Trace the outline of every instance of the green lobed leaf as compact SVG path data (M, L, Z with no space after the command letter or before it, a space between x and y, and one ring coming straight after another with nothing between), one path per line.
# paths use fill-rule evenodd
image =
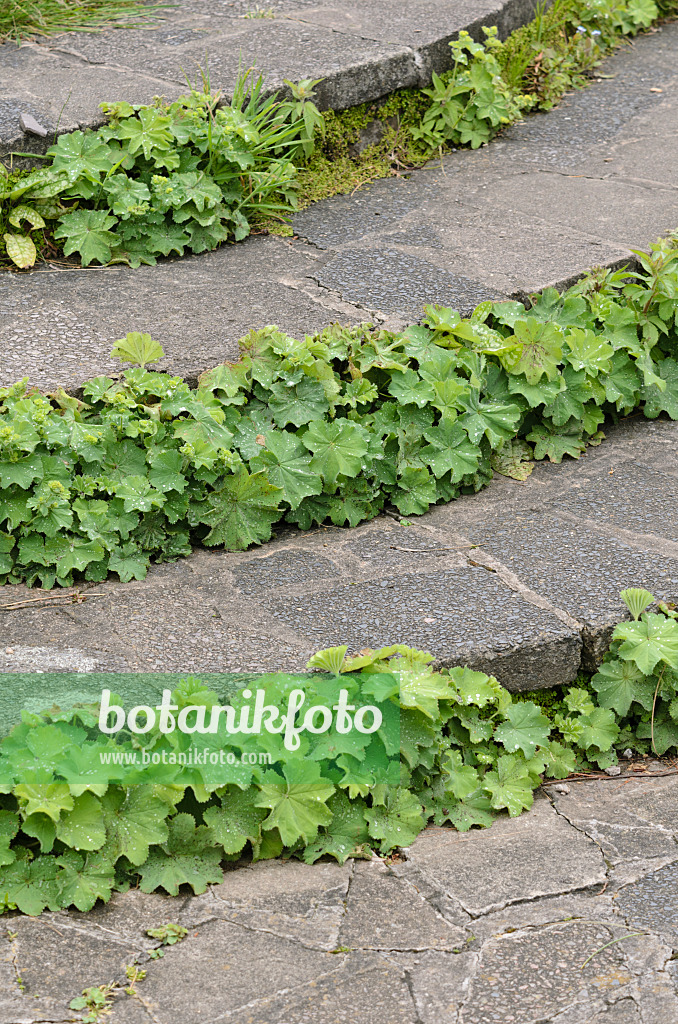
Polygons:
M227 476L221 487L208 495L208 503L212 507L203 514L202 521L211 527L204 542L210 546L221 545L230 550L244 550L252 544L257 544L270 538L272 524L281 518L279 503L282 497L282 490L269 482L264 472L249 473L244 467L234 474Z
M674 668L678 668L678 622L659 614L644 613L639 622L623 622L617 625L613 633L613 639L620 639L624 641L617 652L621 659L633 662L643 674L649 675L660 661Z
M527 759L532 757L537 746L547 742L550 732L550 726L549 721L534 703L527 701L514 703L505 710L505 721L495 728L494 739L499 742L510 752L521 750Z
M295 760L287 763L283 769L283 778L272 770L265 773L261 791L255 801L257 807L268 808L270 812L262 824L265 829L278 828L283 843L291 845L302 839L306 844L314 839L321 825L328 825L332 819L332 813L325 802L336 791L329 779L322 778L320 766L314 761Z
M189 884L196 895L206 891L208 884L222 882L224 873L220 865L222 854L213 844L213 832L204 825L196 827L195 819L189 813L180 813L169 820L169 836L165 842L151 848L148 858L139 867L141 892L151 892L163 888L169 895L176 896L182 884Z
M310 465L312 471L319 474L330 489L336 487L338 476L356 477L363 466L363 459L368 450L367 435L364 428L355 423L347 421L337 421L330 423L313 421L301 437L301 441L312 454Z
M59 218L58 225L54 232L54 238L64 239L64 254L69 255L78 252L83 266L87 267L94 261L105 265L111 260L112 248L116 242L116 234L110 230L117 223L117 219L102 210L82 210L71 211Z

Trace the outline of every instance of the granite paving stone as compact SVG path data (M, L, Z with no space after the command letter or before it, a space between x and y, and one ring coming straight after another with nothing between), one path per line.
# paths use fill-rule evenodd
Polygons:
M318 649L347 642L352 650L398 643L406 636L410 645L432 651L445 664L465 662L498 675L506 684L528 689L539 684L547 660L553 679L566 680L580 657L579 640L570 628L543 609L532 606L483 567L471 567L385 577L373 582L356 582L307 595L270 603L273 620L292 627ZM491 640L486 625L492 618ZM524 657L529 646L533 658Z
M678 784L675 777L651 779L638 778L622 781L588 782L570 786L570 794L562 795L551 788L550 792L558 811L580 830L592 838L602 849L608 862L616 867L619 877L644 871L646 865L657 866L657 861L678 861Z
M340 292L344 299L372 309L393 311L417 321L429 295L435 294L438 304L455 307L465 316L469 316L477 305L485 300L505 297L483 283L442 269L431 262L405 252L377 248L365 249L343 250L327 263L317 277L319 284Z
M674 942L678 936L678 864L672 863L624 887L617 896L617 906L630 928L642 928L669 934Z
M280 0L264 6L244 0L178 0L144 28L75 33L0 45L0 92L10 97L0 109L0 155L14 150L41 152L51 143L21 134L19 114L26 110L51 130L68 131L101 123L100 102L123 99L135 103L149 102L156 93L171 99L186 89L186 80L208 70L212 87L230 97L241 68L256 66L268 91L284 89L284 79L321 78L317 96L322 107L339 109L377 99L401 87L429 84L433 70L441 71L450 66L449 42L464 28L481 37L481 24L498 24L502 37L534 16L535 0L420 0L405 7L391 0L380 0L368 9L353 0ZM251 17L258 12L271 12L269 17Z
M407 976L378 953L367 952L359 954L347 954L338 965L339 955L328 955L335 963L310 983L300 984L294 976L286 990L275 996L262 996L246 1007L231 1009L223 1014L222 1021L240 1024L282 1024L287 1021L302 1024L354 1024L357 1018L362 1024L417 1024L416 1012L413 1006Z
M409 849L402 874L416 884L419 877L455 901L474 919L515 903L592 887L605 882L606 868L599 848L591 839L574 829L552 806L546 796L538 794L531 812L514 819L502 818L489 829L460 834L452 830L429 828L417 838Z
M600 525L613 526L635 533L654 535L675 543L678 536L678 475L665 466L662 471L648 468L634 461L629 461L607 471L597 474L595 478L557 503L558 510L570 512L579 519L585 519Z
M318 580L332 580L340 575L338 568L329 559L294 550L284 550L272 555L263 555L259 558L236 565L232 571L236 587L244 595L256 594L283 587L285 588Z
M579 1024L590 1021L593 1014L603 1012L609 996L631 995L632 977L625 963L623 951L616 945L600 951L586 967L582 966L587 957L615 937L610 927L592 922L574 921L553 925L533 933L524 934L520 932L497 937L486 944L479 959L478 968L462 1011L463 1024L487 1024L560 1019Z
M250 864L239 864L225 874L223 883L211 887L208 897L191 901L190 913L223 918L244 928L260 931L292 940L310 948L330 951L341 945L337 936L345 914L347 895L352 884L353 862L341 866L333 861L322 861L316 865L308 865L302 862L273 860ZM200 917L193 917L198 924Z
M12 922L12 951L18 974L21 978L27 993L39 1000L45 998L59 1002L64 1007L85 988L124 977L126 965L153 943L140 937L134 942L88 926L81 927L69 916L44 914L35 918L19 916ZM78 963L78 980L74 979L73 966Z
M399 878L376 858L370 862L356 861L352 874L349 895L344 916L341 922L337 944L354 949L373 949L387 951L421 949L431 949L458 952L467 939L465 930L447 920L424 898L415 885Z
M663 599L670 598L678 589L678 560L656 556L591 531L585 531L581 523L567 520L549 509L545 515L527 514L508 526L494 521L469 529L470 539L493 554L517 573L529 585L556 601L576 618L594 628L618 621L623 615L623 606L618 595L621 589L630 586L644 586ZM558 578L552 576L552 566L558 561Z
M262 931L243 928L226 920L211 920L188 936L163 958L153 963L143 984L142 997L149 1009L164 1022L180 1020L185 1024L200 1024L217 1019L233 1019L243 1024L249 1019L244 1010L252 1000L267 1000L287 989L305 986L336 970L340 962L330 953L305 947L297 942ZM181 979L190 979L190 984L176 984Z

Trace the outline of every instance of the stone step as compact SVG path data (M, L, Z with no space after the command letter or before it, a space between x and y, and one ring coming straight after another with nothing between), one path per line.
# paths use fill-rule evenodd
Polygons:
M346 643L354 650L399 641L426 648L445 663L464 662L492 671L509 686L523 688L572 681L581 665L593 665L624 609L618 594L625 586L644 585L659 597L678 599L676 424L634 417L610 432L610 439L576 463L540 465L525 484L498 478L487 491L435 509L405 528L386 516L352 530L327 527L308 534L283 529L267 547L240 554L198 550L188 560L153 568L145 582L103 584L84 604L0 611L0 668L13 671L41 668L219 670L298 669L320 647ZM3 340L2 383L27 375L38 386L76 388L87 378L116 368L108 356L113 340L129 330L149 330L167 350L162 367L190 377L237 352L237 339L251 327L273 322L299 337L334 320L352 323L368 318L394 326L416 319L424 302L442 301L465 311L480 298L519 295L574 278L596 262L616 266L678 224L677 69L678 24L671 23L625 47L604 65L606 78L571 96L557 110L530 118L481 151L455 153L406 179L384 180L361 192L319 204L296 218L297 239L257 238L206 255L142 268L48 269L0 276L0 319ZM6 587L0 605L35 596L23 588Z
M579 460L561 465L539 464L525 483L497 477L485 491L438 507L402 526L398 518L382 517L353 529L324 527L305 533L284 526L267 546L241 553L197 549L189 559L152 567L146 580L94 586L82 604L69 603L69 592L54 591L58 605L0 610L0 671L293 671L303 669L310 655L321 648L348 643L350 652L400 642L428 650L443 664L467 664L494 674L511 689L528 689L573 681L581 667L592 668L607 646L613 626L626 614L618 593L625 587L644 586L659 598L678 601L678 423L632 417L610 431L608 439ZM34 599L36 591L7 586L1 589L0 606Z
M626 265L633 253L678 226L678 23L672 22L640 38L609 59L590 88L568 96L557 110L529 117L480 150L454 153L406 177L380 180L354 194L320 202L295 217L296 239L254 237L203 255L163 261L155 267L45 267L29 273L0 273L0 330L4 341L0 372L0 385L27 375L36 386L76 388L87 378L119 368L108 357L114 340L132 330L149 331L168 353L161 367L194 379L203 370L237 354L237 341L251 328L273 323L301 338L332 322L355 323L368 319L394 326L419 319L425 302L438 302L469 312L480 299L522 296L551 284L565 285L595 265Z
M98 104L121 100L133 103L150 103L156 94L171 100L187 91L187 81L200 81L201 71L208 73L212 89L230 98L240 70L254 66L263 75L268 93L285 89L284 80L322 79L316 94L321 108L342 109L380 98L400 88L428 85L433 72L451 67L449 43L463 29L482 39L482 25L497 25L502 39L533 18L537 0L414 0L407 5L395 0L275 0L262 6L251 0L180 0L161 13L156 23L149 28L70 33L17 45L9 41L0 48L0 157L12 150L45 152L55 134L98 125L104 121ZM22 132L20 114L32 115L50 133L44 138ZM251 17L257 11L271 11L275 17Z

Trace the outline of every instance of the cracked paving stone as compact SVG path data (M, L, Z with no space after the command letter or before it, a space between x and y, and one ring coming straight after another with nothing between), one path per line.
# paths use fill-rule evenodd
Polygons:
M70 1002L84 988L124 977L126 965L151 944L150 939L143 943L85 925L79 926L73 923L69 914L44 914L37 918L17 917L12 921L12 931L17 933L13 943L17 967L25 986L25 993L40 1000L44 996L63 1004L62 1014Z
M417 1024L460 1024L459 1012L468 995L468 990L478 962L478 954L474 952L452 953L428 950L415 953L390 953L388 958L406 973L417 1014Z
M336 578L340 575L339 570L329 559L298 550L283 550L267 556L259 556L233 567L232 571L237 589L245 595L256 595L273 589L290 587L313 581Z
M245 929L225 920L213 920L205 923L196 933L192 932L161 959L149 963L147 976L143 983L144 1002L162 1022L179 1021L183 1024L200 1024L217 1019L233 1020L240 1024L249 1024L249 1016L243 1009L255 998L259 1000L270 999L289 989L310 984L338 966L336 958L331 953L310 949L297 942L267 933Z
M191 902L191 912L195 913L198 904L202 914L224 918L249 930L265 932L322 950L336 949L339 926L344 912L344 902L349 886L351 864L340 865L331 861L308 865L296 860L271 860L241 866L226 873L222 883L212 886L209 893Z
M678 536L678 477L662 472L657 472L637 464L629 462L615 466L613 472L604 473L553 504L552 508L570 512L578 517L608 526L615 526L630 531L653 534L674 542Z
M615 894L608 888L604 891L587 891L548 896L525 902L512 903L498 911L488 913L473 921L471 929L475 940L480 944L497 935L522 930L536 929L571 919L582 919L595 921L600 924L619 926L623 924L623 918L616 905ZM473 951L478 946L469 940L469 946Z
M569 891L586 889L605 881L605 866L599 849L593 841L578 831L553 809L547 797L538 793L532 809L516 818L500 817L487 829L461 834L450 829L429 828L419 835L407 852L407 861L401 866L402 874L414 882L421 876L437 889L459 903L465 911L475 917L519 901L532 900L547 895L559 895Z
M626 587L645 587L658 597L670 600L678 598L678 557L639 549L621 540L600 534L585 523L574 523L557 515L550 508L519 513L508 522L505 514L493 514L483 521L468 521L464 530L461 515L450 514L449 522L501 562L531 589L565 611L586 627L585 654L587 664L599 661L608 645L613 627L626 613L618 593Z
M123 997L117 997L113 1005L110 1015L105 1018L107 1024L152 1024L153 1020L139 998L125 996Z
M503 294L485 283L449 271L411 254L394 249L355 249L338 253L316 273L316 278L319 284L340 294L344 300L384 312L395 313L419 320L423 315L423 309L434 293L439 304L452 306L464 316L469 316L477 305L486 300L504 298Z
M122 671L174 671L178 672L279 671L302 669L312 652L283 637L272 646L270 623L257 617L251 603L244 601L234 609L229 604L234 592L230 575L224 571L229 559L221 553L210 553L202 564L196 554L177 563L168 575L161 566L152 566L146 579L119 586L109 580L98 588L101 599L73 607L63 606L34 610L13 618L2 641L13 650L54 643L56 664L65 661L58 653L60 647L71 649L84 665L93 660L95 669L114 670L122 663ZM12 654L0 657L0 669L25 670L25 659ZM221 613L217 606L225 600L229 608ZM23 587L17 601L28 593ZM192 568L197 562L203 566L196 571Z
M93 376L120 372L120 364L109 356L114 340L130 331L149 331L161 344L166 355L155 368L183 376L193 383L205 369L238 357L238 341L252 329L274 324L296 338L324 329L338 314L322 295L316 301L285 282L292 278L313 284L309 275L314 271L318 253L309 247L279 239L257 237L198 256L164 260L156 266L133 268L116 266L72 273L54 269L34 271L18 280L14 274L0 276L0 329L3 339L3 356L0 366L0 385L12 383L28 374L31 383L45 390L61 386L72 389ZM359 323L365 313L344 307L341 317L343 323Z
M592 922L565 922L527 933L516 932L491 939L483 947L469 993L460 1015L460 1024L534 1024L548 1021L560 1014L563 1024L590 1024L592 1016L603 1011L610 996L616 997L632 987L633 978L625 963L624 954L617 944L602 951L602 946L615 937L611 928ZM593 959L582 969L583 962L594 953Z
M663 941L662 937L647 933L635 938L631 938L632 933L618 944L623 950L627 966L636 979L636 1001L639 1007L642 1024L668 1024L678 1020L678 972L673 958L675 954L671 942Z
M345 543L342 550L350 552L371 568L388 569L400 566L417 565L424 559L431 559L434 563L437 558L445 558L444 566L452 564L465 565L466 561L463 554L452 549L451 543L415 526L404 527L392 524L384 517L353 530L353 539Z
M369 948L389 951L430 948L444 950L454 950L463 945L466 937L464 930L449 923L427 902L414 886L397 877L380 861L358 862L355 866L348 897L346 914L341 923L338 945L353 948Z
M312 982L300 985L295 968L289 991L275 996L260 998L250 1005L223 1015L224 1022L243 1024L359 1024L419 1024L408 985L402 971L377 952L349 953L342 963L332 968ZM336 961L340 957L325 954Z
M49 996L41 996L36 999L34 995L21 990L19 983L20 974L15 959L14 943L9 940L8 935L11 929L8 927L0 940L0 1024L30 1024L34 1021L54 1022L62 1021L65 1015L63 1007Z
M146 894L137 889L133 889L126 893L114 893L109 903L97 902L93 909L85 913L72 909L53 918L55 925L59 927L59 919L65 918L71 926L98 936L112 936L122 943L145 950L154 943L146 934L147 929L156 927L170 920L177 924L186 925L192 901L183 897L170 897L161 893Z
M678 946L678 864L673 863L665 866L624 887L616 897L616 904L630 928L647 928L655 932L668 933Z
M570 794L559 794L550 786L551 795L560 814L599 844L607 860L617 867L622 875L626 869L632 872L643 869L643 864L652 865L652 859L678 860L678 777L668 777L602 782L588 782L570 786Z
M614 1004L590 1019L586 1024L643 1024L637 1004L630 998L624 998Z

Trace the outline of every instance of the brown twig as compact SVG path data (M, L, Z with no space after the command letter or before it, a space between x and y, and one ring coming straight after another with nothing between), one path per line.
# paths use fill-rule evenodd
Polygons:
M542 787L556 784L573 783L592 781L618 781L624 779L638 779L678 775L678 769L674 769L662 772L648 772L641 774L630 773L611 776L604 773L589 774L581 777L568 777L564 779L559 779L545 780L541 782Z
M441 553L449 551L457 551L469 549L477 547L478 546L469 544L456 547L432 548L427 548L415 549L390 545L390 549L406 552L415 553L426 553L430 552L437 553Z
M0 605L0 611L5 611L14 610L27 607L36 604L41 604L45 607L55 603L73 603L75 604L82 603L92 597L103 597L107 595L103 594L93 594L85 595L78 592L73 594L63 595L51 595L43 597L25 600L6 605Z

